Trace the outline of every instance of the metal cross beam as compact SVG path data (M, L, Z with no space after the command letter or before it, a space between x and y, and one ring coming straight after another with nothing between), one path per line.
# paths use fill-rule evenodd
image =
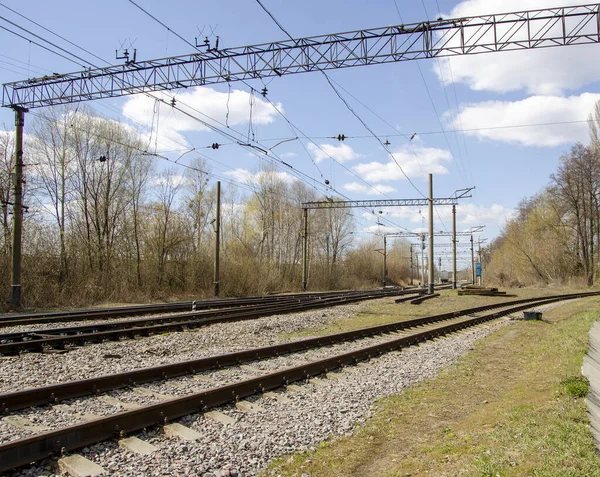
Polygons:
M579 6L564 7L431 21L325 35L228 49L200 51L187 55L137 62L132 61L125 64L24 80L3 85L2 106L16 106L31 108L99 99L160 90L165 90L307 72L430 58L595 43L600 43L599 3Z
M423 233L411 232L400 232L396 233L390 233L384 234L388 237L419 237L428 236L428 233L424 232ZM467 231L456 232L456 236L470 236L474 233L478 233L483 232L483 227L477 227L476 229ZM440 232L442 231L434 233L434 236L452 236L452 232Z
M353 208L364 207L368 208L402 206L414 206L427 207L430 199L424 198L422 199L398 199L376 200L357 200L343 201L335 200L308 202L302 204L303 209L321 209L344 208ZM434 205L458 205L458 199L456 198L433 198Z

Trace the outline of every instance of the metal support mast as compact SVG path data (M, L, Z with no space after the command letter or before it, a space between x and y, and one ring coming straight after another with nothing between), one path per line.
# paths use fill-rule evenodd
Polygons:
M410 284L413 285L414 283L414 273L413 254L413 244L410 244L410 273L411 271L410 280Z
M456 231L456 207L454 204L452 207L452 289L457 289L457 269L456 250L457 246Z
M421 234L421 287L425 287L426 280L425 265L424 257L425 243L425 234Z
M302 238L303 242L302 249L302 291L307 291L308 275L308 209L303 207L303 231Z
M215 251L214 274L214 296L215 298L219 297L220 289L220 233L221 225L220 227L221 217L220 209L221 203L221 185L220 181L217 181L216 186L216 210L215 233Z
M385 235L383 237L383 274L382 287L384 288L386 287L387 277L387 239Z
M474 242L473 238L473 234L471 233L470 239L471 251L471 259L472 279L472 283L474 286L476 282L475 269L474 248L473 244Z
M433 212L433 178L432 174L428 174L429 184L429 238L429 242L428 265L429 268L428 273L428 293L433 295L434 291L434 257L433 250L434 246L433 219L434 221Z

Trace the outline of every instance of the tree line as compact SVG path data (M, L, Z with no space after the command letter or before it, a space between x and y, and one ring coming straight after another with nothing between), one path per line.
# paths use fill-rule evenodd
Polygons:
M510 285L523 285L560 283L592 286L597 279L600 269L600 106L598 101L588 121L590 136L590 144L576 143L560 157L558 168L551 176L548 186L531 198L523 199L517 207L515 216L507 222L500 235L490 246L486 255L488 277L499 284Z
M213 289L216 189L209 165L201 156L193 159L187 168L159 167L156 155L148 154L139 133L127 125L100 117L86 109L52 108L46 115L35 118L27 130L24 160L25 165L23 247L23 300L25 307L78 306L101 302L116 302L210 296ZM302 202L325 199L298 180L290 181L270 165L254 171L254 180L243 186L228 183L223 187L221 210L221 292L227 296L255 295L275 291L298 290L302 279ZM382 280L382 257L374 250L381 248L380 237L357 244L354 236L355 224L352 215L345 209L310 210L309 279L312 289L355 288L377 286ZM8 297L10 281L14 137L9 131L0 135L0 192L1 196L0 281ZM410 276L408 246L401 240L391 247L388 259L391 282L403 284Z

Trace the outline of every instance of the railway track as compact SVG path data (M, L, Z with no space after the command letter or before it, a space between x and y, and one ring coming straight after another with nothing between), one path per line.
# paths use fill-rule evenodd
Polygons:
M64 349L68 346L78 347L88 344L147 336L155 334L193 329L213 323L245 320L268 316L323 308L360 301L398 295L417 293L411 290L391 289L374 290L312 296L301 295L275 301L268 300L265 304L261 303L211 310L197 311L123 321L66 327L22 331L0 334L0 355L14 355L25 351L42 352L48 349Z
M599 295L595 292L520 300L485 306L353 331L239 352L192 361L69 383L0 395L4 413L46 404L75 396L82 396L159 379L165 379L228 366L237 366L241 363L273 358L282 355L341 343L352 340L379 337L379 342L360 346L356 349L272 372L253 378L197 392L151 405L4 444L0 446L0 471L4 471L66 451L72 450L120 435L164 423L191 413L201 412L258 393L262 393L394 350L450 333L532 307L564 300ZM491 310L496 311L478 316L469 315Z
M366 291L318 292L288 294L239 298L214 299L157 304L125 306L106 308L83 309L57 312L43 312L27 314L14 314L0 315L0 327L5 327L46 323L93 320L103 320L122 317L146 315L160 313L172 313L176 312L209 310L242 307L254 305L264 305L299 300L335 297L352 296L358 293L373 293L381 290L364 290ZM415 288L411 290L405 290L406 293L419 293Z

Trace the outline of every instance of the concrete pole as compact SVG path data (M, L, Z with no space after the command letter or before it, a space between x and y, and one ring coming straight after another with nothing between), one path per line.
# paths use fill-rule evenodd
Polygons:
M414 280L414 276L413 269L414 271L413 258L413 244L410 244L410 267L411 273L410 280L410 284L413 285Z
M428 293L433 295L434 291L434 258L433 254L434 244L433 217L433 181L432 174L429 174L429 241L429 245L428 264L429 268L428 279Z
M215 250L214 273L214 296L215 298L219 297L220 287L220 229L221 215L220 211L221 195L221 185L220 181L217 181L216 186L216 208L215 237Z
M21 307L21 263L22 257L21 253L22 249L22 195L23 173L23 145L24 113L28 111L23 108L15 106L13 108L15 112L15 162L14 185L13 220L12 262L11 285L11 308L18 311Z
M303 233L302 237L303 241L302 256L302 268L303 272L302 279L302 291L307 291L308 264L308 209L303 207Z
M384 233L383 238L383 274L382 287L384 288L386 287L387 267L387 238Z
M457 289L457 267L456 252L457 248L456 235L456 207L454 204L452 207L452 289Z
M472 278L472 283L474 286L476 282L475 271L474 251L473 239L473 235L472 233L470 237L471 251L471 258Z
M424 254L425 246L425 234L421 234L421 286L425 288L426 279Z
M478 262L480 263L480 267L482 267L481 248L481 237L478 237ZM482 271L481 269L481 274L478 281L479 281L479 285L483 286L483 282Z

